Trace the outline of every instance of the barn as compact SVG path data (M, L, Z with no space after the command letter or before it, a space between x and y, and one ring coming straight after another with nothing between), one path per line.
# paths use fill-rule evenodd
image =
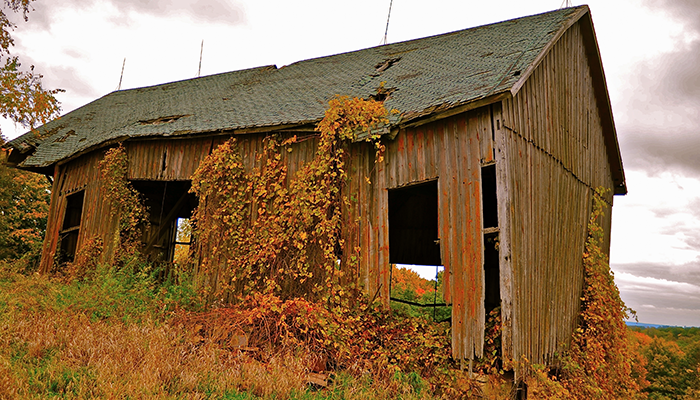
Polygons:
M373 145L359 140L351 146L346 190L355 200L346 218L358 221L358 228L345 232L345 245L360 249L360 284L388 304L390 295L389 274L392 263L445 266L445 302L452 305L452 346L455 359L471 359L483 356L485 314L501 305L503 357L515 360L525 357L533 362L544 363L568 341L575 326L583 283L582 257L594 188L608 188L605 202L612 208L614 195L626 194L626 185L609 97L589 7L579 6L440 35L297 62L280 68L265 66L141 88L113 92L11 141L10 164L22 169L48 175L53 181L50 213L40 268L45 273L57 263L70 261L89 238L104 238L103 261L110 261L114 251L109 244L118 223L104 200L97 165L109 148L120 142L128 154L128 178L149 205L151 227L142 241L147 250L172 259L177 219L190 217L198 199L188 192L192 173L215 147L236 136L250 169L265 137L272 134L303 137L284 160L291 174L312 156L318 139L315 129L330 99L337 95L381 99L388 110L398 110L381 130L386 149L384 161L375 162ZM610 208L603 223L609 248Z

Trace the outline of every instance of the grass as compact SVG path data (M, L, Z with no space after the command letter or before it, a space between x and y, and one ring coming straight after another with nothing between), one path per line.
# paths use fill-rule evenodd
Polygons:
M302 346L261 348L256 351L242 351L202 333L203 329L196 316L205 315L194 291L188 284L156 284L147 268L134 268L130 271L98 270L92 279L83 281L52 278L35 274L27 275L14 271L11 264L0 263L0 398L44 399L49 398L72 399L98 398L121 399L300 399L437 399L427 381L417 373L397 371L392 374L379 371L335 369L327 388L316 388L308 384L307 378L314 355Z

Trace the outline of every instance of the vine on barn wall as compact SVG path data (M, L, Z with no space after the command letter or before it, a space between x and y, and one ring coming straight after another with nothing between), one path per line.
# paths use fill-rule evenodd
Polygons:
M127 178L128 161L126 151L120 143L119 146L109 149L105 154L98 167L101 175L102 188L104 195L111 207L111 216L118 218L118 228L114 238L114 247L118 253L116 259L122 256L136 256L141 247L142 227L148 221L146 208L139 194L132 186Z
M599 222L607 205L604 201L606 190L598 187L594 192L592 210L588 225L588 234L583 255L584 277L584 287L578 328L574 332L570 349L562 359L559 380L556 375L548 377L546 368L536 366L528 380L529 389L528 394L540 399L628 399L643 398L640 391L646 371L640 371L635 365L636 357L628 336L628 331L624 321L627 319L629 310L621 299L603 245L605 232Z
M348 178L345 168L349 145L360 131L369 133L367 140L374 142L377 163L383 159L384 146L380 141L380 136L369 129L387 122L387 112L381 102L356 98L338 97L331 100L324 117L316 129L320 134L314 158L300 168L295 177L288 179L288 170L283 159L283 152L291 152L296 136L284 140L276 135L266 137L253 169L247 172L236 139L232 138L220 146L200 164L192 179L192 191L201 199L193 217L200 258L200 273L210 278L210 300L228 301L257 292L274 294L286 298L302 296L312 299L338 301L357 279L357 257L341 268L337 251L344 245L341 233L343 219L342 210L350 205L342 190Z

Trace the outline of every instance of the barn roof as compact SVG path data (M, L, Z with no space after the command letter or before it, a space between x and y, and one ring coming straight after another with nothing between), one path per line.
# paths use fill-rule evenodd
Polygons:
M367 98L375 94L382 83L391 93L384 103L387 108L399 110L391 125L406 124L435 114L479 103L487 104L507 95L514 95L543 55L567 28L589 12L587 5L545 13L430 37L297 62L283 67L267 66L207 76L148 87L112 92L8 143L21 154L15 154L19 168L41 171L54 164L110 142L130 138L156 136L178 136L217 132L240 132L307 125L317 122L323 117L328 100L337 95ZM614 150L619 160L616 137ZM607 89L603 93L608 109Z

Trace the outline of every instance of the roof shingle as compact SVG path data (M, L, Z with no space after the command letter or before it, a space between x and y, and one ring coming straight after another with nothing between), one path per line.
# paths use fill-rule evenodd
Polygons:
M381 83L394 90L385 102L386 108L399 110L401 123L432 113L435 109L449 109L510 90L558 32L569 25L583 7L570 8L440 35L303 61L279 68L268 66L219 74L147 87L113 92L38 128L35 133L30 132L8 143L20 151L37 148L18 166L31 169L45 167L106 142L126 138L153 136L171 136L261 127L313 123L323 117L328 100L337 95L343 95L367 98L376 92Z

